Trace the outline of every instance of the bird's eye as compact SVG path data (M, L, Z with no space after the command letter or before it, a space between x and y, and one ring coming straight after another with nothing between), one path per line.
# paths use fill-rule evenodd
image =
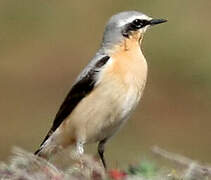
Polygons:
M141 28L143 25L143 20L139 19L136 19L131 23L138 28Z
M123 36L128 37L129 37L129 33L133 31L136 31L146 26L147 24L148 26L150 22L148 20L140 19L136 19L134 20L130 23L126 24L126 25L122 32Z
M148 20L140 19L135 19L131 24L133 28L134 28L138 29L143 27L149 24L149 21Z

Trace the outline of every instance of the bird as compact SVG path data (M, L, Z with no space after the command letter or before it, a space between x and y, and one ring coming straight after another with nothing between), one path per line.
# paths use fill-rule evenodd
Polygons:
M143 94L147 78L148 66L144 55L141 48L144 33L152 26L168 21L164 19L154 19L138 11L123 11L112 16L106 24L101 44L99 49L89 63L82 71L73 83L72 87L66 97L59 109L52 124L52 126L35 154L42 157L47 158L51 157L59 151L71 146L75 146L75 151L80 157L84 152L84 145L92 143L98 143L97 149L101 162L106 170L107 166L104 156L105 144L123 126L137 106Z

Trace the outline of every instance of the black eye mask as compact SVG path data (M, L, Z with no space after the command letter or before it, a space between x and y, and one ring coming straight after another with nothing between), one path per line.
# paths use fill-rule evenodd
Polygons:
M145 26L150 24L150 21L138 19L135 19L133 22L126 24L124 30L122 31L122 35L128 38L130 33L132 32L130 31L137 31L137 30L142 28L145 27Z

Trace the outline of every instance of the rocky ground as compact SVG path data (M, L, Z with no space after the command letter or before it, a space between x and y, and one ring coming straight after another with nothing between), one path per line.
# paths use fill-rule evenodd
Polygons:
M89 155L85 155L79 159L74 159L69 167L62 170L56 167L51 163L41 158L37 157L30 153L18 148L14 148L12 156L7 164L2 162L0 166L0 179L3 180L81 180L85 179L102 180L169 180L209 180L211 173L211 167L209 166L202 165L197 162L180 155L173 153L171 153L157 147L154 147L152 150L155 155L167 159L175 164L174 168L170 167L160 167L154 163L150 161L143 161L138 164L134 165L130 165L125 169L112 169L105 171L101 164L96 159Z

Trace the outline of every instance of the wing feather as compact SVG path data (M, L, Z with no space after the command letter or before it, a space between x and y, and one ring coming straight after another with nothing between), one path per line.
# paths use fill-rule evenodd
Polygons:
M108 56L103 56L101 59L96 61L94 65L84 72L82 72L82 74L73 86L65 99L63 103L60 107L58 112L57 113L52 126L46 137L44 139L40 146L42 146L44 143L51 135L60 125L71 113L80 101L85 97L92 91L95 86L96 82L96 75L102 67L106 64L110 57Z

